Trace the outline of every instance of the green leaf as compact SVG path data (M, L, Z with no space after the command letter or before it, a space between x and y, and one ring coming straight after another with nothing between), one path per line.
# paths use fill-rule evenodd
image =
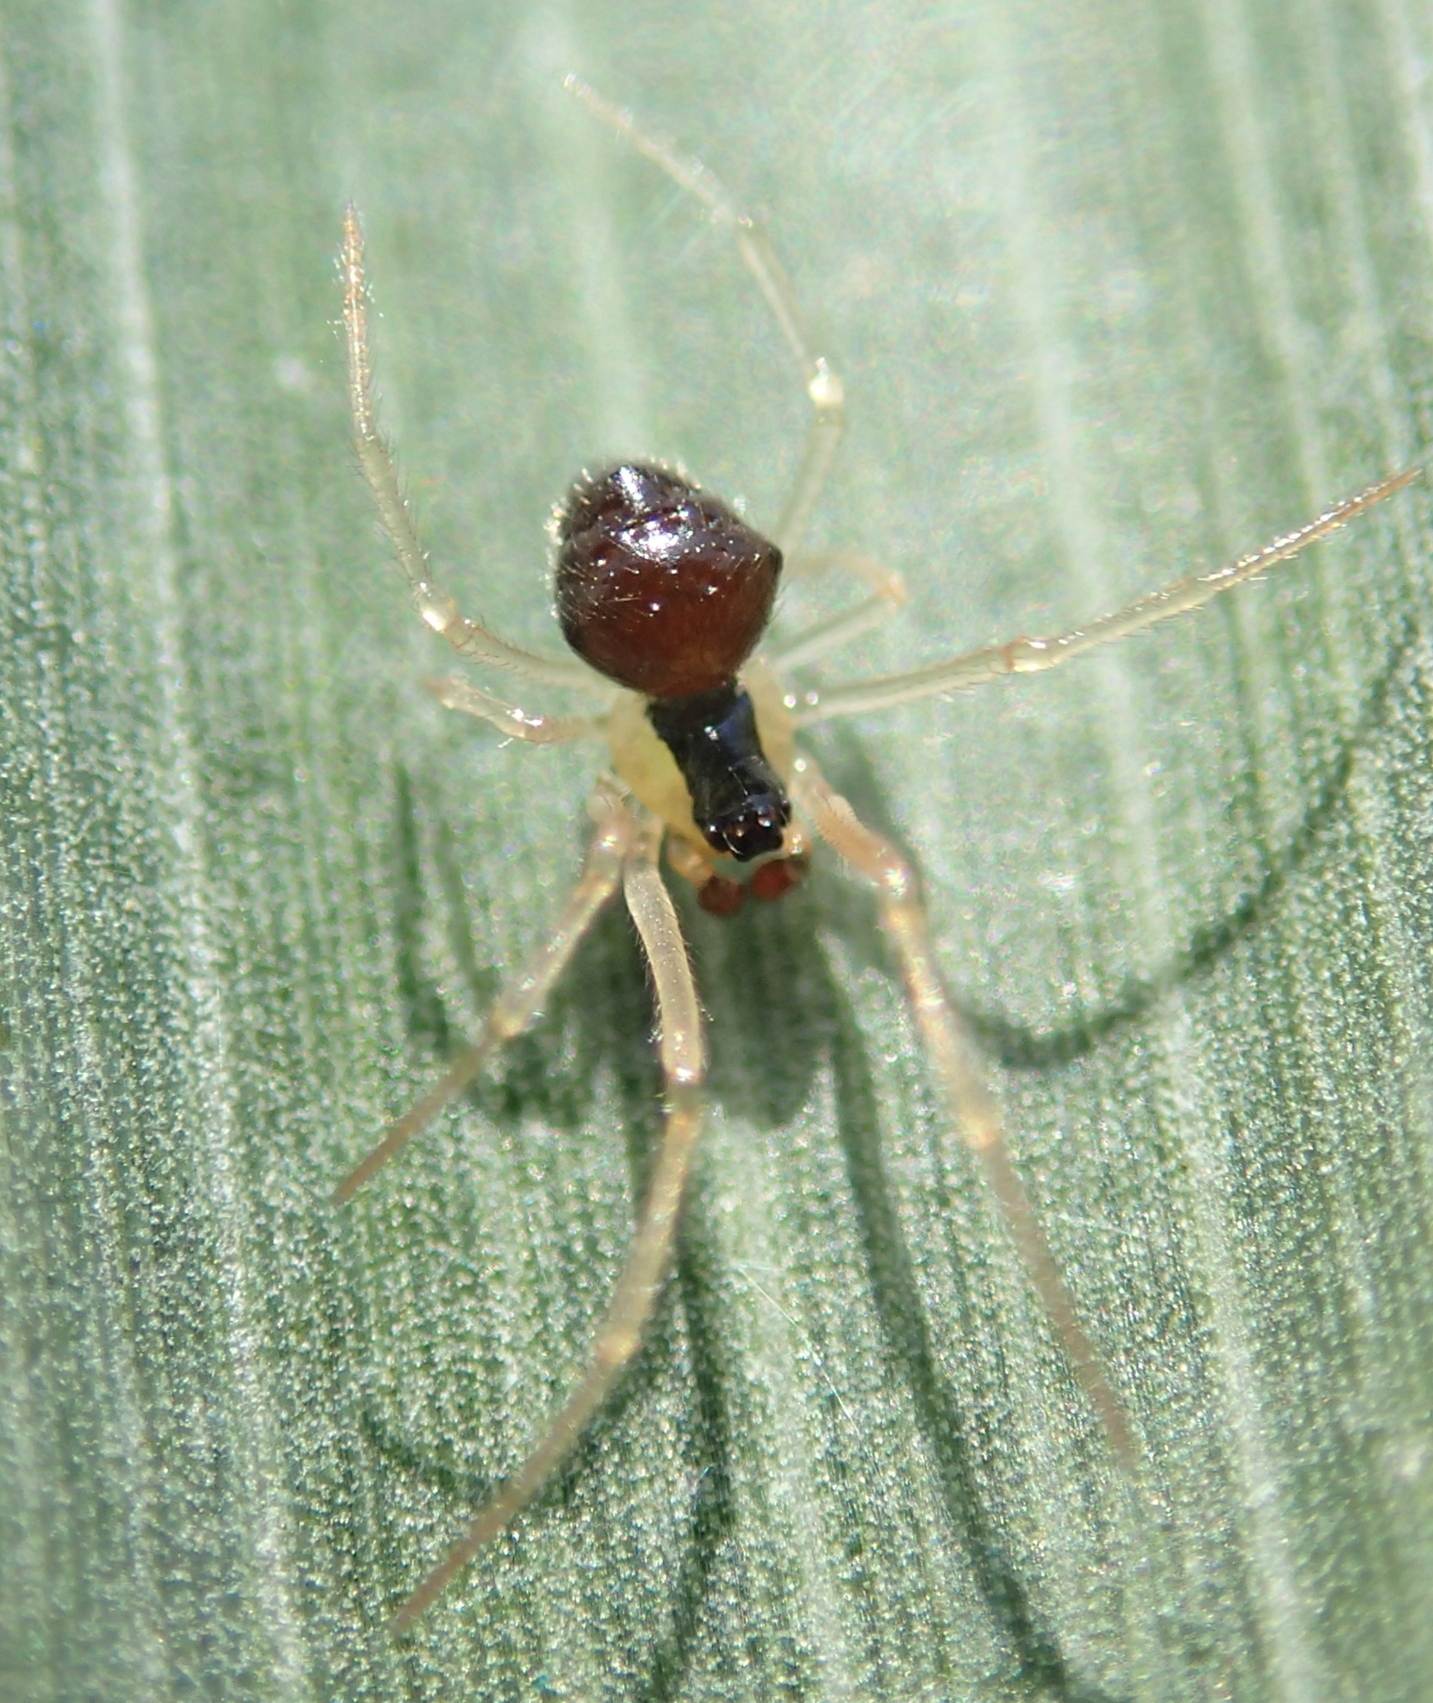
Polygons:
M17 1698L1424 1698L1433 1690L1433 1358L1430 629L1427 493L1420 487L1225 606L1042 679L838 725L815 741L831 778L920 857L942 964L989 1053L1016 1161L1147 1453L1138 1484L1123 1483L933 1091L866 895L828 861L783 905L721 924L681 899L711 1024L712 1111L677 1267L646 1352L560 1482L400 1646L384 1623L569 1386L620 1259L659 1108L643 965L619 914L603 919L538 1027L420 1146L340 1213L330 1186L427 1079L546 929L577 866L591 768L581 754L513 748L437 709L417 683L444 666L388 564L347 446L333 257L345 198L366 213L384 413L436 559L472 606L519 643L551 643L542 521L578 466L629 452L667 456L768 518L799 454L803 402L783 346L720 234L558 92L573 67L708 163L763 218L847 380L853 420L812 544L873 551L909 575L910 615L850 654L851 675L1080 620L1192 566L1215 565L1424 453L1430 440L1430 20L1414 7L1245 0L1124 4L633 9L11 0L0 45L0 804L0 1201L0 1689ZM792 596L790 618L842 593L834 580Z

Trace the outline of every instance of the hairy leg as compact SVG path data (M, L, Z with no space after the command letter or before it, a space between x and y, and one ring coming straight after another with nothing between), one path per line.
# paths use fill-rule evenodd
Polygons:
M701 1121L700 1087L706 1070L698 999L676 914L656 866L662 832L652 827L627 858L623 872L624 893L652 972L658 1016L660 1061L666 1090L665 1124L627 1257L585 1368L573 1390L523 1462L476 1516L462 1538L395 1614L394 1632L404 1632L471 1561L481 1547L503 1530L529 1505L567 1458L639 1348L666 1276Z
M718 178L699 162L684 158L663 142L641 130L629 112L610 102L573 74L563 84L572 95L633 148L704 205L715 223L732 235L742 259L759 288L800 367L806 396L812 411L804 453L794 485L775 530L775 541L785 553L796 546L818 497L845 425L844 386L827 358L819 354L790 281L761 226L732 203Z
M1336 505L1312 521L1232 563L1206 573L1185 576L1116 610L1062 634L1040 638L1021 637L972 651L918 670L858 682L828 690L802 693L794 714L798 728L968 688L1011 675L1043 672L1108 643L1136 634L1164 621L1199 608L1297 554L1411 483L1423 470L1413 466Z
M529 710L499 698L457 677L441 677L427 680L423 683L445 708L456 710L487 722L509 737L537 744L569 743L586 738L602 738L604 730L602 719L597 717L554 715Z
M597 825L579 878L551 933L527 963L504 987L487 1016L479 1037L455 1059L436 1083L390 1126L379 1143L353 1168L334 1191L334 1200L344 1203L473 1081L488 1060L530 1024L602 907L615 892L636 834L636 825L616 789L605 780L598 785L589 807Z
M1034 1287L1121 1465L1131 1466L1138 1448L1122 1407L1079 1320L1075 1306L1007 1151L999 1110L976 1066L973 1046L946 989L933 952L913 870L891 843L860 822L848 802L831 788L809 758L798 759L792 797L815 832L875 888L882 925L897 952L909 1001L955 1126L980 1161Z
M864 553L843 551L815 557L797 557L786 564L786 573L803 576L835 569L850 575L865 584L872 594L855 606L822 619L788 641L778 641L769 648L768 659L781 674L806 665L850 643L882 623L907 603L908 595L901 575Z
M423 621L462 654L532 679L592 691L607 690L592 672L573 660L544 658L507 643L479 622L461 615L454 598L429 577L429 562L401 488L392 454L376 424L368 327L363 233L356 209L351 203L344 212L340 266L343 284L343 314L348 364L348 394L355 449L382 523L390 539Z

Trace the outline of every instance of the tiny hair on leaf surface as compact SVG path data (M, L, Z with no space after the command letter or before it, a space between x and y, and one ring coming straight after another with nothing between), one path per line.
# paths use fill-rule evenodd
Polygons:
M1045 674L797 730L856 813L918 862L935 958L1003 1113L1012 1161L1142 1449L1133 1498L924 1058L870 894L819 844L804 872L760 856L745 867L790 891L710 917L663 860L703 1000L708 1105L673 1265L640 1354L549 1489L400 1640L388 1622L568 1394L618 1273L663 1122L647 969L615 897L541 1011L430 1131L341 1210L325 1196L477 1032L505 977L550 939L595 827L583 810L606 747L566 736L608 700L535 690L541 751L442 708L502 704L508 676L439 644L406 607L346 439L336 217L356 197L369 239L380 410L438 578L495 634L564 667L543 523L580 469L675 468L771 542L797 475L809 402L730 238L559 90L572 65L710 168L765 228L850 401L850 426L755 655L801 692L936 665L953 651L1063 631L1183 573L1210 570L1427 452L1430 308L1430 20L1415 10L1278 3L1032 8L701 8L644 37L602 0L577 12L335 5L39 6L21 0L0 44L0 729L0 1153L5 1169L0 1675L14 1696L845 1698L1411 1699L1433 1691L1431 1072L1433 1053L1429 533L1421 484L1209 610Z

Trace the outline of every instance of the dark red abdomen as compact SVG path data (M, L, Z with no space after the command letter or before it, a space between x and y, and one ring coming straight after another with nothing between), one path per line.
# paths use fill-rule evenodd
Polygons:
M558 518L555 587L558 619L570 647L593 667L624 686L653 698L673 698L708 692L732 680L760 638L771 613L781 566L781 552L721 503L667 470L640 464L624 464L575 484Z

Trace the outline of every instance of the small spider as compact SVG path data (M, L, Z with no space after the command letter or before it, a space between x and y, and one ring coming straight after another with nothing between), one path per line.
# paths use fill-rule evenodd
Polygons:
M512 646L470 617L436 584L375 420L361 229L355 209L346 211L341 256L350 407L359 462L423 620L462 655L513 677L600 694L606 705L592 715L545 715L455 678L430 683L439 700L533 744L605 739L610 761L587 806L595 826L582 874L545 942L502 990L478 1038L339 1185L335 1198L345 1201L466 1087L491 1057L532 1022L596 916L620 886L652 971L666 1123L625 1263L581 1378L517 1470L478 1512L461 1539L396 1612L394 1630L406 1630L486 1544L525 1509L567 1457L637 1351L664 1281L701 1122L705 1051L698 997L674 907L659 871L660 856L696 886L703 909L732 914L746 899L777 900L801 879L813 840L824 840L871 888L952 1123L976 1153L1043 1306L1119 1462L1132 1465L1137 1445L1009 1158L998 1110L974 1062L974 1048L937 967L911 864L892 843L865 825L794 740L815 724L1043 670L1202 605L1288 559L1409 483L1420 469L1400 471L1231 565L1186 577L1058 637L1009 639L911 672L793 693L753 654L817 497L844 427L843 384L814 344L785 275L765 237L703 166L680 157L578 79L565 86L586 108L699 202L734 241L800 367L812 417L794 488L770 541L681 472L655 463L625 463L579 479L554 517L556 614L578 661L549 659ZM807 663L844 645L904 602L901 579L859 557L840 557L869 595L818 624L774 656L777 667Z

